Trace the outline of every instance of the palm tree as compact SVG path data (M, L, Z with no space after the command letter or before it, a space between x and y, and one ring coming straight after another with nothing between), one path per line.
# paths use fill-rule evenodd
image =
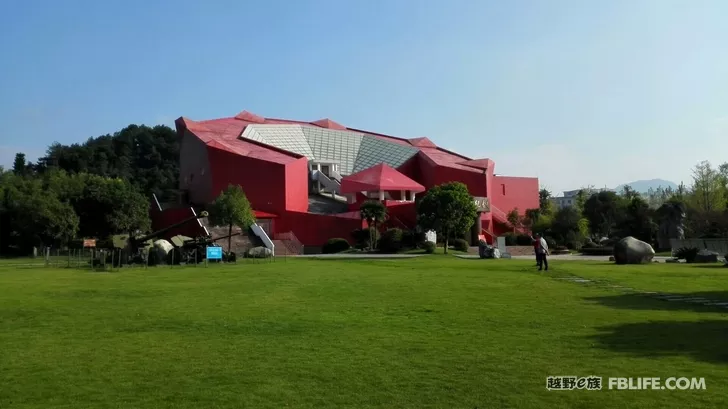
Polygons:
M370 200L363 203L360 207L360 213L362 220L366 220L370 235L370 250L376 248L376 234L375 234L378 223L383 222L387 217L387 210L382 202L375 200Z

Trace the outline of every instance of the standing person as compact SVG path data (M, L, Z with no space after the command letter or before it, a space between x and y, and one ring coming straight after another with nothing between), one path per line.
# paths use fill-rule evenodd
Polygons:
M536 238L535 239L532 233L531 238L532 244L534 248L534 252L536 259L536 266L540 266L540 253L539 251L540 247L540 243L539 234L536 234Z
M547 256L549 255L549 250L548 245L545 239L538 234L537 233L536 238L539 243L539 247L537 251L538 253L538 263L539 271L543 270L548 271L548 260Z

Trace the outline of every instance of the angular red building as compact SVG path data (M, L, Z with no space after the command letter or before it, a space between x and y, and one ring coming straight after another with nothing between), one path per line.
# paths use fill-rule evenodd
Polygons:
M440 148L427 137L406 139L347 127L328 119L309 122L266 118L244 111L233 117L200 121L195 121L182 117L176 120L176 127L181 139L180 168L180 188L190 204L201 205L209 203L230 184L241 185L255 211L259 223L270 237L282 239L294 237L306 246L320 247L330 238L339 237L351 240L352 231L363 226L357 208L364 200L375 199L383 201L389 209L388 223L391 227L412 228L416 226L415 198L433 186L453 181L465 183L482 212L471 234L473 241L483 234L489 242L508 229L506 213L517 207L522 214L526 209L539 207L538 178L500 176L494 173L495 163L490 159L475 159Z

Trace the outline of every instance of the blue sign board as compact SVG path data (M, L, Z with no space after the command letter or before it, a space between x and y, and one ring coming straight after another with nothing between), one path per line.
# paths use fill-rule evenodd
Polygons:
M210 246L209 245L206 249L206 258L209 260L222 260L222 247Z

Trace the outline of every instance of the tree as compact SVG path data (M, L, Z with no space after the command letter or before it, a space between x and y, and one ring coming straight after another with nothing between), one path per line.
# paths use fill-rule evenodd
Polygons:
M658 209L665 203L675 194L675 190L670 187L664 188L660 185L657 189L649 188L647 195L647 201L650 208L654 209Z
M539 207L541 211L541 214L547 215L552 213L553 205L551 199L552 196L550 191L544 188L539 191Z
M477 216L477 208L472 197L463 183L459 182L452 182L436 186L429 190L418 204L417 222L425 230L434 230L440 235L444 236L444 250L447 254L449 240L452 236L466 233L473 225Z
M580 189L576 195L574 206L577 211L580 215L583 215L584 206L590 195L592 194L593 190Z
M13 171L15 174L20 176L25 175L27 169L26 160L26 155L23 153L16 153L13 165Z
M635 198L640 197L641 197L640 193L635 190L630 186L628 185L624 185L626 186L623 186L620 193L622 197L630 201Z
M545 215L541 214L533 223L531 227L531 232L545 236L551 235L551 230L553 219L553 215Z
M513 208L507 215L508 222L509 222L515 233L516 229L517 230L522 228L523 224L523 218L520 214L518 208Z
M228 234L232 236L232 230L233 226L237 226L246 231L255 221L255 217L250 204L240 185L229 185L215 200L211 207L209 214L209 218L212 224L224 226L228 226ZM231 245L232 237L228 237L228 252L232 251Z
M583 215L588 221L589 229L593 235L599 236L596 238L607 237L611 237L621 214L624 204L621 198L616 193L608 191L603 191L594 194L585 202Z
M632 236L640 240L650 243L655 242L655 235L657 231L657 225L654 220L655 216L654 212L646 201L639 196L634 196L629 200L624 208L624 214L619 217L619 224L618 228L622 236Z
M22 252L26 251L35 246L48 245L67 242L75 236L78 228L78 217L67 202L60 201L58 197L46 191L39 180L13 175L13 178L3 178L3 237L2 242L3 246L11 245Z
M151 225L149 214L149 210L150 202L144 195L127 183L119 179L109 181L108 190L108 198L113 205L112 210L106 217L115 232L127 232L131 235L138 231L142 232L150 230Z
M579 247L584 238L583 225L581 216L574 207L565 207L560 209L555 214L551 226L551 234L557 242L564 243L573 248L575 247Z
M540 210L538 207L533 209L528 209L525 211L525 215L522 220L522 225L526 230L531 230L535 224L541 216Z
M50 146L43 157L39 158L34 168L39 173L45 173L52 169L64 170L70 174L89 173L107 177L125 179L146 195L154 193L162 200L176 196L179 178L180 139L174 130L162 125L153 127L130 125L118 132L92 138L81 144L63 145L57 142Z
M381 202L377 200L367 200L360 207L360 215L362 220L366 220L370 237L369 241L371 250L377 247L377 228L378 224L386 220L387 216L387 210L385 205Z
M697 210L707 212L725 209L726 204L724 179L719 170L714 169L708 161L704 161L697 164L693 170L693 183L690 195L690 202Z

